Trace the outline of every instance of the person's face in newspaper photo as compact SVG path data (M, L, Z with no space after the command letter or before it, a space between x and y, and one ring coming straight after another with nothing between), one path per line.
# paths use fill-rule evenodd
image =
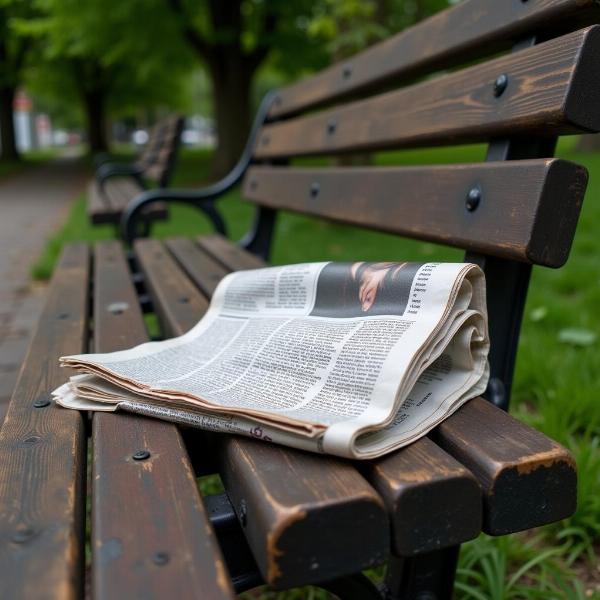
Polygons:
M411 263L374 262L357 262L353 263L331 263L324 268L319 277L314 308L311 314L315 316L323 316L344 318L377 315L393 315L402 316L408 303L413 281L418 269L423 265Z

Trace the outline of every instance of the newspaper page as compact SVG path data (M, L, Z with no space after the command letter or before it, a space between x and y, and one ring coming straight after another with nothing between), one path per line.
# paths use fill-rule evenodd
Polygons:
M487 359L489 346L483 273L476 265L465 263L312 263L243 271L228 275L217 287L208 312L192 330L180 337L160 342L150 342L125 351L63 357L60 362L81 372L54 393L58 404L81 410L125 410L216 431L246 435L307 450L358 459L377 457L419 439L468 400L484 392L489 374Z

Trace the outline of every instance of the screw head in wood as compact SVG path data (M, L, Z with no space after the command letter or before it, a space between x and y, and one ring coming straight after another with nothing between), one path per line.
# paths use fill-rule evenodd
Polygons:
M36 408L43 408L49 406L51 403L50 399L48 396L44 396L39 398L32 404Z
M482 195L481 189L478 187L474 187L468 193L465 205L468 211L471 212L475 211L478 207L481 201Z
M137 461L140 461L148 459L151 455L149 451L145 450L140 450L138 451L132 455L132 458Z
M156 552L153 556L153 562L158 566L163 566L167 564L169 562L170 558L168 553L167 552L159 551L160 552Z
M337 126L337 121L336 123L335 119L332 119L327 122L327 132L330 136L331 135L336 132Z
M342 71L342 75L343 79L348 79L351 77L352 73L352 66L349 64L347 64L343 66Z
M106 306L107 311L114 315L120 315L127 311L130 305L126 302L115 302L110 304Z
M310 194L311 198L315 198L319 195L320 191L320 186L318 182L313 182L310 187Z
M507 74L502 74L497 77L494 83L493 90L494 95L496 98L500 97L504 93L507 88L509 81Z

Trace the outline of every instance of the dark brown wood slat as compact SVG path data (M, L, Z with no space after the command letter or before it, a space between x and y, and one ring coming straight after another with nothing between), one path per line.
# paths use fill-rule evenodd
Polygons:
M96 182L92 181L88 187L88 214L93 224L104 224L108 223L119 224L124 208L142 191L135 183L122 180L108 180L106 184L106 194L102 194ZM164 203L155 203L145 209L144 214L148 220L159 220L168 218L168 206Z
M254 269L264 267L265 263L259 258L247 252L240 247L232 243L226 238L218 234L200 236L197 241L201 248L205 250L211 257L231 271Z
M50 392L67 379L70 373L57 365L60 356L84 351L87 343L89 252L85 245L70 245L65 248L50 285L47 300L14 391L0 435L0 598L55 599L59 600L81 597L83 592L86 449L86 434L82 416L77 412L59 408L50 402Z
M403 449L387 456L360 464L360 469L370 482L381 495L392 518L392 547L396 555L407 557L460 544L476 537L481 532L482 514L481 491L477 481L470 471L426 437Z
M95 413L93 420L94 473L93 478L93 589L95 598L143 598L194 597L200 592L207 598L232 598L233 594L228 574L196 485L194 474L178 430L170 423L123 414ZM127 347L148 340L121 244L107 241L96 246L94 309L95 351L107 352ZM134 460L133 455L139 451L148 451L151 455L145 460Z
M346 462L231 436L217 436L222 476L230 499L241 519L249 543L265 580L279 587L290 587L354 572L383 561L389 550L388 522L381 499L357 471ZM166 258L156 259L160 243L152 240L137 240L135 250L155 303L172 302L175 308L160 310L167 335L179 335L191 328L202 315L203 309L195 315L181 309L171 288L187 287L188 278L172 258L170 266L171 278L168 284L162 279ZM189 306L200 306L204 297L197 289ZM361 531L361 546L357 548L355 541L356 531Z
M163 244L155 240L148 239L136 243L136 255L145 274L145 283L153 299L153 307L161 323L169 323L177 319L184 319L186 323L195 324L207 309L209 304L206 298L198 293L194 285L187 278L182 277L173 258Z
M443 449L466 467L477 478L484 495L484 530L495 535L527 529L564 518L573 512L575 507L576 472L574 462L568 451L549 438L513 418L484 400L475 399L464 406L435 430L432 437ZM393 485L388 481L389 488L387 492L382 492L380 485L374 478L375 485L386 499L388 505L402 494L404 484L401 475ZM421 471L417 463L412 463L417 473ZM432 469L433 484L436 478L436 469ZM400 520L405 513L399 509L398 513ZM380 475L378 481L385 481L385 477ZM415 449L421 440L410 447ZM439 464L435 458L431 464ZM383 457L382 461L392 459ZM463 481L461 485L469 485Z
M531 0L524 2L519 0L494 2L487 0L467 0L420 23L346 60L281 90L270 112L270 116L279 118L349 95L367 91L397 81L404 81L432 70L453 65L463 60L470 60L506 48L528 33L568 27L573 20L582 27L599 22L599 11L595 0Z
M520 422L480 397L468 403L438 427L435 436L436 441L447 451L468 467L478 478L482 486L485 506L484 519L484 531L493 535L502 535L551 523L570 516L576 509L577 478L575 461L566 449L534 429Z
M600 129L600 81L597 76L596 58L600 50L600 27L591 27L501 58L400 90L307 116L264 126L258 138L254 156L263 159L293 156L484 141L495 137L527 135L548 136ZM508 75L508 85L503 93L497 97L494 83L501 74Z
M251 167L245 182L244 197L264 206L320 216L338 221L512 259L555 267L563 265L568 258L587 182L587 172L583 167L557 159L408 168L360 168L294 169L282 167ZM467 199L471 190L477 190L482 198L473 211L467 209Z
M188 275L207 297L211 297L215 290L220 280L227 274L228 270L215 260L210 257L206 252L201 251L193 241L187 238L172 238L165 242L167 247Z

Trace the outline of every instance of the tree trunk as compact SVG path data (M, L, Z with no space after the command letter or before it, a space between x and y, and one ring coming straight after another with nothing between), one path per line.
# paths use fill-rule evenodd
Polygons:
M83 94L83 100L86 114L87 126L87 133L89 148L91 153L108 152L106 117L106 96L103 90L96 89L91 91L85 91Z
M246 144L251 122L251 86L253 71L246 63L244 55L234 52L224 52L211 61L210 70L213 85L215 109L217 144L212 166L212 176L220 177L227 173L238 161Z
M16 140L13 116L13 104L16 91L15 87L2 87L0 90L0 132L1 156L2 160L16 161L20 159L16 144Z

